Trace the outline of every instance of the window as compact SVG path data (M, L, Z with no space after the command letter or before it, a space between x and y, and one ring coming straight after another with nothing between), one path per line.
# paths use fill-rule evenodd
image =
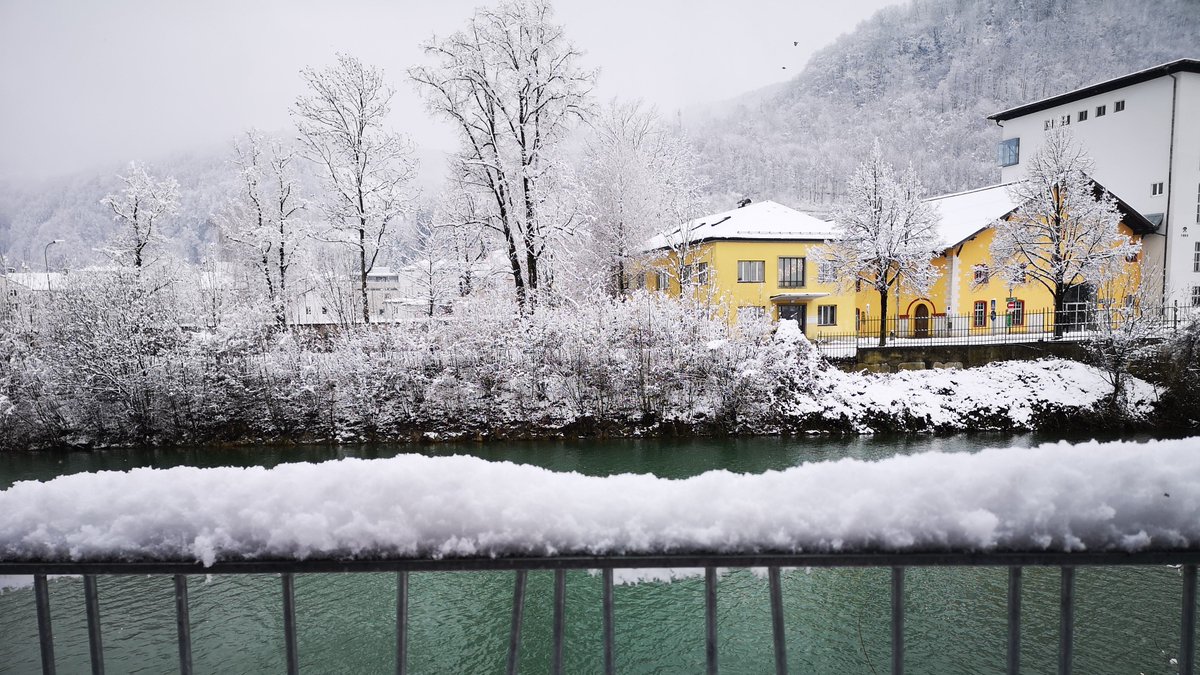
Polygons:
M690 284L703 285L708 283L709 279L708 263L704 262L700 262L695 264L684 266L683 271L683 278Z
M1125 100L1120 100L1115 102L1114 107L1114 113L1123 111L1125 108Z
M382 308L379 308L379 315L382 316L384 315L384 308L380 307Z
M1191 302L1191 306L1196 307L1200 307L1200 286L1194 286L1192 289Z
M1070 124L1071 120L1071 114L1065 114L1060 119L1060 125L1065 126Z
M855 284L855 292L857 293L862 292L862 280L860 279L856 279Z
M307 315L311 315L311 307L305 307L305 314Z
M1004 167L1019 164L1019 159L1020 137L1001 141L998 147L998 157L1000 166Z
M836 270L833 264L828 262L822 262L817 264L817 279L818 283L835 283L837 280Z
M1152 196L1160 195L1164 193L1164 183L1162 182L1152 183Z
M737 318L739 322L748 321L756 321L765 319L766 315L766 308L762 306L739 306Z
M1086 121L1088 118L1088 110L1082 110L1077 113L1077 118L1079 122Z
M1194 272L1200 272L1200 242L1197 242L1194 246Z
M817 319L818 325L827 326L836 325L836 315L837 305L819 305L817 309Z
M803 257L780 257L778 260L778 285L783 288L796 287L801 287L805 286L805 263L806 259Z
M1055 127L1055 122L1053 119L1049 119L1044 122L1044 130L1049 130Z
M655 286L656 290L661 291L665 291L669 289L669 278L667 272L659 270L655 272L656 281Z
M982 327L986 326L987 312L987 305L986 301L976 301L973 306L973 326L978 327Z
M758 260L758 261L741 260L737 262L738 283L762 283L765 279L765 261Z
M1096 107L1095 112L1095 117L1100 117L1106 114L1106 105L1101 105Z
M1009 326L1022 326L1024 323L1024 300L1017 300L1012 303L1012 307L1009 311Z
M978 265L974 267L974 285L983 285L989 283L990 277L990 273L989 268L985 265Z
M322 315L327 314L327 309L326 307L322 307L321 310Z

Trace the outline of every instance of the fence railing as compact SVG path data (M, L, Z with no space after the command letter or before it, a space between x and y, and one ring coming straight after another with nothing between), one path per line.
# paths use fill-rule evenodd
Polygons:
M570 556L546 557L279 561L257 560L218 562L209 567L187 562L0 562L0 574L34 574L34 587L43 674L56 672L47 574L82 574L92 673L104 673L98 575L170 575L174 579L176 622L180 673L192 673L192 660L187 575L244 574L280 574L287 673L300 672L294 582L295 574L390 572L397 573L395 671L402 675L408 670L408 642L409 574L415 572L511 571L515 572L506 672L515 675L519 669L521 636L528 572L536 570L554 571L551 673L562 674L566 623L566 571L572 569L600 569L602 590L603 673L615 674L618 650L615 633L613 570L680 567L705 568L705 627L706 673L718 673L717 568L767 567L775 672L788 672L780 569L787 567L890 567L890 635L891 673L900 674L905 670L905 569L912 567L956 567L987 566L1008 568L1006 651L1003 657L1008 674L1020 673L1022 590L1022 568L1029 566L1060 566L1059 628L1057 672L1063 675L1072 672L1074 641L1075 573L1076 567L1181 564L1183 580L1180 622L1179 674L1193 675L1195 667L1197 565L1200 561L1200 550L1136 552L904 552L746 554L683 554L636 556Z
M1009 310L1003 307L997 313L987 309L983 313L892 317L884 319L870 317L856 318L854 328L841 332L822 331L814 342L823 355L832 359L855 358L858 350L879 347L880 324L884 326L884 342L886 347L909 346L1008 344L1050 341L1079 341L1128 330L1147 340L1160 339L1170 336L1200 316L1200 307L1173 305L1135 308L1094 306L1090 304L1078 303L1060 311L1049 308L1033 310Z

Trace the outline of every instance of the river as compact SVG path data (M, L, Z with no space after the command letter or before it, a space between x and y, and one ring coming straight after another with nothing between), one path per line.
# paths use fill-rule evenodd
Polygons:
M752 473L843 457L870 459L931 450L958 452L1055 440L1052 436L957 435L948 437L748 438L743 439L567 441L426 446L379 445L350 447L142 449L92 452L0 454L0 490L19 480L41 480L69 473L153 466L248 466L354 457L386 457L405 452L473 455L595 475L635 472L682 478L715 469ZM1076 673L1174 673L1182 581L1178 570L1166 567L1082 568L1076 573ZM885 569L800 569L782 575L790 671L800 673L883 673L889 665L889 571ZM906 580L906 665L910 673L1003 673L1006 629L1006 569L909 569ZM503 673L512 597L512 573L420 573L410 581L410 673ZM298 575L296 589L301 670L314 673L386 672L393 669L395 574ZM190 584L193 656L196 673L282 672L285 666L279 579L269 575L193 577ZM622 673L696 673L704 670L703 577L686 577L667 583L644 581L619 585L615 592L617 666ZM177 670L172 581L169 577L100 577L99 588L107 672L169 672ZM718 587L719 649L722 673L765 673L773 669L767 580L745 569L723 574ZM1058 570L1030 568L1024 574L1022 670L1053 673L1057 661ZM601 649L600 576L581 571L568 573L566 672L600 672ZM0 673L36 672L40 668L33 594L28 587L0 592ZM89 672L82 580L64 577L49 584L59 673ZM530 573L521 658L522 673L548 672L550 657L552 572Z

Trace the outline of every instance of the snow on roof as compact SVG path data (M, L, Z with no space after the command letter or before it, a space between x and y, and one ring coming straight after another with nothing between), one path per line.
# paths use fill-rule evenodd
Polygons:
M938 228L940 236L940 245L944 248L955 246L986 228L999 219L1013 211L1018 204L1011 195L1009 189L1010 184L1002 184L973 190L930 198L924 201L933 207L940 217Z
M710 240L736 239L787 240L824 240L832 237L834 224L795 210L773 201L753 202L743 207L701 217L687 222L669 232L657 234L643 244L643 250L649 251L676 244L686 238L695 243Z
M53 287L61 289L66 281L66 275L57 272L51 273L27 272L9 272L4 276L11 282L22 286L34 291L46 291Z
M869 461L856 459L816 462L755 475L719 470L680 480L633 474L591 476L463 456L402 455L388 459L281 464L273 468L183 467L71 474L45 482L21 481L0 494L0 560L197 560L206 564L238 558L337 559L360 557L645 554L672 552L724 553L874 551L1098 551L1185 550L1200 545L1200 456L1194 439L1068 443L987 449L974 454L933 452Z

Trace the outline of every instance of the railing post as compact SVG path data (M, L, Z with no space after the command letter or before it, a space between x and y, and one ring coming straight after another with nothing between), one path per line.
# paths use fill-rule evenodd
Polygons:
M716 605L717 601L716 592L717 580L716 569L712 567L705 567L705 599L706 621L706 674L711 675L716 675L718 670L717 619Z
M515 577L514 595L511 619L510 640L506 668L507 675L515 675L518 671L521 626L523 615L523 608L527 577L527 570L517 570Z
M396 652L396 675L405 675L407 671L408 610L408 595L409 573L405 571L397 572L397 608L396 621L397 625Z
M1183 595L1181 625L1181 643L1179 661L1180 675L1193 675L1195 668L1196 603L1197 587L1197 564L1185 564L1183 568Z
M891 578L891 672L895 675L902 675L904 671L904 575L905 571L903 567L893 567Z
M1007 660L1007 675L1018 675L1020 668L1020 628L1022 577L1022 568L1015 566L1009 568L1008 591L1008 609Z
M769 567L768 572L769 587L772 621L775 665L777 675L786 675L787 670L785 636L780 571L779 567Z
M603 639L604 645L603 649L604 669L605 675L615 675L615 630L613 592L613 570L605 567L602 571L602 587Z
M566 573L566 571L558 568L554 573L554 602L552 635L553 647L551 672L555 675L561 675L563 671L564 653Z
M1061 569L1060 604L1060 614L1059 675L1069 675L1072 669L1073 653L1073 620L1074 580L1075 572L1074 567L1064 565Z
M84 575L84 589L88 631L91 668L93 675L104 675L104 668L97 583L96 575Z
M42 671L45 675L54 675L56 671L48 591L47 578L45 574L35 574L34 578L35 600L36 604Z
M180 671L182 675L192 675L192 657L190 635L190 626L187 579L186 575L176 574L174 578L175 601Z
M296 626L294 582L294 573L289 573L281 573L282 597L285 639L285 648L287 671L289 675L296 675L298 671L298 648Z

